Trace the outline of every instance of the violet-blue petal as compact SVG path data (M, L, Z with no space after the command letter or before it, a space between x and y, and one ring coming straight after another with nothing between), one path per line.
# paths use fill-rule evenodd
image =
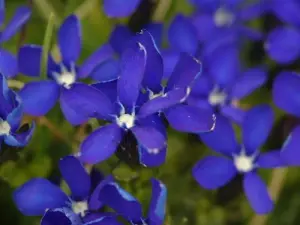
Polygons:
M114 177L111 175L109 176L108 176L98 184L92 193L89 199L88 206L89 204L89 210L99 210L103 205L103 203L99 197L99 194L103 187L107 184L114 181Z
M124 225L122 224L117 220L117 216L106 216L104 215L85 223L82 225Z
M300 128L298 125L297 127L293 129L293 130L289 135L285 141L282 147L281 155L282 159L287 165L292 166L299 166L300 164L300 144Z
M164 67L164 73L163 78L165 79L169 79L179 59L180 55L180 53L172 49L163 50L165 49L163 49L161 53L162 55Z
M182 88L191 87L192 84L198 77L201 74L202 66L201 62L186 53L181 53L178 61L168 81L166 89L167 91L170 90L177 88Z
M15 56L9 52L3 49L0 49L0 73L2 73L5 77L10 78L11 78L17 75L18 71L17 59L16 56Z
M133 221L139 221L142 216L142 207L140 203L133 196L123 189L116 183L115 182L111 182L111 183L105 185L102 189L99 194L99 199L106 205L110 207L118 213L120 214L126 218Z
M211 14L201 13L194 15L192 19L193 24L197 31L198 40L202 42L209 40L216 30L217 29L215 23Z
M153 126L143 126L137 125L132 128L131 129L138 142L139 145L141 145L146 148L151 149L160 149L166 146L167 142L166 138L163 132L159 129Z
M239 146L236 140L235 135L232 124L231 124L229 120L221 115L217 115L216 118L216 123L215 127L213 131L208 133L202 133L199 135L202 141L210 148L217 152L230 156L234 153L239 149Z
M113 123L99 128L91 133L89 136L87 136L80 146L80 150L79 157L81 161L86 163L93 164L103 161L109 158L116 150L123 137L123 131L117 124Z
M295 26L300 26L300 16L299 14L300 10L300 6L298 1L296 0L289 0L285 1L279 0L273 0L271 3L270 8L271 6L271 11L282 21ZM284 3L284 7L282 7L283 5Z
M191 3L196 5L197 7L205 12L211 12L215 11L218 7L219 8L222 1L220 0L189 0Z
M300 98L298 98L298 94L300 89L300 78L298 74L297 73L285 71L286 72L281 72L275 79L273 85L272 93L274 102L276 106L282 109L291 114L299 117L300 115Z
M97 83L91 84L91 86L99 90L108 97L111 101L113 103L117 101L117 80L114 80L114 81L102 83Z
M202 75L198 77L195 81L193 85L193 87L191 91L191 95L200 97L208 96L213 89L214 88L214 84L211 78L206 74L202 74Z
M38 77L40 76L41 68L42 48L41 46L35 45L23 45L19 50L18 56L18 60L19 72L28 76Z
M121 0L104 0L104 6L103 4L105 14L109 17L115 17L119 18L122 17L126 17L133 13L139 5L141 1L142 0L129 0L125 1Z
M145 47L140 43L135 43L132 47L127 49L122 55L121 62L121 72L120 77L118 81L118 96L121 103L124 107L132 109L134 107L139 95L145 69L146 65L147 53Z
M155 92L161 90L161 82L163 75L163 60L157 47L155 41L153 37L148 31L144 30L143 31L139 33L136 37L137 41L142 44L145 48L147 52L147 58L145 71L143 79L143 87L147 89L149 89Z
M266 82L267 78L267 72L265 68L261 67L257 67L246 70L238 79L237 79L232 88L230 94L232 98L236 99L240 99L245 97L252 93L254 90L260 87Z
M140 164L146 167L157 167L162 165L166 160L167 148L166 146L161 148L162 149L155 149L147 148L141 145L139 145L138 148L139 156L139 160Z
M290 63L300 56L300 51L299 41L300 37L300 32L296 29L292 27L278 27L274 29L273 29L268 35L265 45L266 50L268 54L271 58L272 59L279 63L287 64Z
M16 189L13 194L13 198L16 205L19 210L25 215L32 216L36 216L43 215L46 209L53 208L57 208L67 206L69 200L65 193L62 192L59 187L53 184L49 181L43 178L34 178L24 184Z
M115 109L112 103L108 97L100 91L93 87L83 83L76 83L69 89L63 89L61 98L62 97L65 103L69 107L67 108L75 110L78 114L87 117L85 118L92 117L98 117L104 119L111 119L111 115L115 115Z
M240 35L253 41L259 41L263 39L264 37L264 36L263 32L260 31L256 29L246 26L241 25L241 26L238 27Z
M14 107L12 111L8 114L5 120L10 124L11 128L11 129L14 133L18 128L21 122L23 115L23 106L21 98L16 94L15 93L14 99L11 100L14 102Z
M77 16L75 15L70 15L65 19L63 23L60 27L58 33L58 42L62 59L65 62L69 62L67 63L73 62L74 64L79 57L81 49L81 35L82 37L81 31L81 27L80 22Z
M73 199L79 201L86 200L90 192L91 181L89 175L82 164L76 157L72 156L66 156L59 160L59 168L62 176L71 190Z
M42 116L49 112L51 108L52 109L56 103L58 99L60 92L60 88L55 81L35 81L27 83L26 83L24 87L20 90L19 94L22 100L24 109L24 112L30 115L35 116Z
M197 31L196 30L189 18L183 15L180 14L175 17L170 26L168 32L168 38L169 42L172 47L173 48L180 52L185 52L194 55L197 49L198 45Z
M218 49L214 51L213 57L209 60L209 73L215 81L217 85L218 85L222 88L224 88L232 84L233 83L240 72L240 63L238 51L234 46L223 46L225 47L216 48Z
M278 168L284 166L284 162L282 159L282 158L280 150L270 150L270 151L262 153L259 155L256 162L259 167L262 168Z
M195 166L193 168L192 173L194 178L203 188L208 189L212 189L210 190L216 189L225 185L229 182L236 176L237 172L237 171L232 161L232 160L226 158L214 156L209 156L197 162Z
M7 145L18 147L23 147L27 145L31 139L35 129L35 123L32 123L30 127L27 131L23 132L19 132L11 134L12 135L5 136L4 140Z
M245 173L243 183L245 194L251 206L257 214L264 214L268 213L272 210L274 205L268 192L266 184L263 181L256 172Z
M246 152L250 155L252 154L264 144L270 133L274 122L274 113L271 107L267 105L258 105L247 111L242 124L242 132L243 142Z
M0 0L0 24L1 26L4 22L5 18L5 0Z
M138 117L140 118L144 118L155 113L157 113L176 105L181 103L182 102L187 98L188 94L188 90L183 88L178 88L170 91L160 96L148 101L144 104L141 107L138 113Z
M267 12L268 8L268 4L272 4L271 2L263 1L258 1L253 4L249 5L248 5L245 7L244 7L238 12L239 18L240 19L244 21L247 21L255 19L261 16L265 13Z
M127 26L121 25L116 25L111 33L109 40L109 42L112 47L116 53L121 54L126 49L128 42L129 41L130 41L133 36L133 34L129 29Z
M20 6L22 7L17 8L13 17L7 25L0 35L0 42L4 42L7 41L20 30L23 25L27 22L30 17L31 13L31 9L29 7L25 6Z
M100 64L96 67L94 69L91 73L90 76L92 79L101 82L109 82L118 79L120 75L120 64L119 60L113 59L108 59Z
M41 225L74 225L70 219L67 216L63 210L56 210L58 209L51 210L51 209L46 212L41 220Z
M163 31L164 26L163 23L159 23L155 22L157 23L149 23L145 28L152 36L155 41L156 47L157 45L160 49L161 48L163 40L163 33L164 29Z
M204 132L209 132L213 130L215 126L216 121L215 116L210 110L206 110L198 108L198 107L187 105L177 105L165 111L165 115L171 127L179 131L184 132L196 133L197 134Z
M114 52L112 47L108 44L105 44L99 48L86 59L80 67L78 73L77 72L77 77L82 78L84 78L90 75L93 70L100 64L113 57Z
M166 211L167 193L167 189L165 185L160 181L156 179L152 178L151 180L152 186L152 192L150 206L148 213L148 218L150 222L151 225L158 225L163 224L165 217Z
M222 115L228 118L234 122L240 125L243 122L246 112L245 110L237 107L233 105L225 105L221 107L220 111Z
M191 95L190 95L187 100L188 101L186 101L188 105L194 106L199 108L202 109L210 110L212 113L215 112L215 107L212 106L207 99L207 97L203 96L205 97L199 97Z

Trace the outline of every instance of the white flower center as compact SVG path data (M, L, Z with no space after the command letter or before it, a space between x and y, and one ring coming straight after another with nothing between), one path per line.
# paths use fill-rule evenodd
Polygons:
M75 66L73 65L71 65L71 71L67 71L69 70L63 65L61 65L61 73L54 72L53 75L59 85L61 85L68 89L70 89L73 83L75 83L76 79L76 75Z
M124 128L128 129L132 128L135 124L135 116L134 114L130 115L132 114L121 114L121 116L117 118L117 124L121 127L126 127Z
M82 201L80 202L73 202L72 205L72 209L75 214L80 214L81 217L84 217L88 209L88 205L87 201Z
M227 97L227 95L225 93L217 91L212 91L209 96L208 99L208 100L210 104L215 106L216 105L220 105L224 104Z
M216 11L214 15L214 19L215 25L220 27L223 26L228 26L232 24L234 19L234 15L229 11L221 7Z
M0 135L9 135L11 130L11 128L10 124L6 121L0 121Z
M234 164L239 172L246 173L252 171L254 168L254 158L250 156L250 157L244 154L240 154L242 155L234 156Z

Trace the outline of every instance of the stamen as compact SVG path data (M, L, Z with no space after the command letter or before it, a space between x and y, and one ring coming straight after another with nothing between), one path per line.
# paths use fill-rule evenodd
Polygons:
M10 124L6 121L2 121L4 120L0 121L0 135L9 135L11 130L11 128Z
M214 17L214 21L216 26L228 26L232 24L234 19L234 15L229 11L221 7L215 12Z
M88 205L87 201L82 201L80 202L73 202L72 205L72 209L75 214L79 214L82 217L84 217L88 209Z

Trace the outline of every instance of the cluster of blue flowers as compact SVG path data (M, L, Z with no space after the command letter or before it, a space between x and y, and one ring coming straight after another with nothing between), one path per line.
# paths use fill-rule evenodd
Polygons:
M202 0L189 0L197 9L193 16L176 15L167 30L168 48L163 47L164 29L163 24L155 23L149 24L137 34L133 33L125 26L119 25L113 30L107 43L98 49L80 65L77 64L81 49L81 26L77 15L69 15L58 28L57 41L60 52L59 61L48 54L46 76L40 73L44 47L31 44L21 46L16 57L0 47L0 138L2 145L25 147L33 136L34 122L25 132L19 129L23 114L34 116L45 116L58 102L66 120L74 126L82 124L93 118L103 120L106 124L94 130L81 143L78 153L63 157L59 162L59 169L71 192L69 196L62 191L60 187L43 178L33 178L14 191L13 198L18 209L26 216L42 216L41 225L117 225L127 221L132 224L163 225L166 211L167 189L163 183L155 178L151 179L152 193L148 215L143 215L141 203L118 184L112 175L102 177L96 169L89 170L85 165L92 165L103 162L115 154L124 139L134 142L139 164L146 167L157 167L165 163L167 151L167 124L177 131L196 134L203 143L219 154L201 159L192 169L193 178L205 189L216 189L225 185L239 174L243 175L243 185L245 194L255 212L259 214L269 213L273 208L273 203L264 182L256 172L261 168L275 168L300 165L300 150L298 144L300 137L300 127L295 128L280 149L261 152L260 149L270 134L274 121L274 113L270 105L258 105L246 110L239 107L239 101L264 85L268 78L267 65L246 68L241 64L240 51L247 42L264 40L266 53L276 62L284 64L290 63L300 56L299 40L300 4L295 0L284 0L285 7L281 7L283 0L267 0L248 5L241 0L210 1ZM297 93L300 89L300 76L292 71L282 71L273 82L273 99L276 106L295 116L300 116L300 103ZM133 13L140 4L141 0L104 0L103 7L108 17L124 17ZM31 12L30 8L20 7L12 19L0 33L0 43L7 41L29 20ZM246 23L267 13L271 13L287 24L270 31L266 38L262 32L248 27ZM8 87L8 81L20 73L34 78L18 91L14 91ZM242 142L236 140L233 123L241 127ZM0 24L4 23L5 11L4 0L0 0ZM128 146L122 146L122 151L133 159ZM88 78L96 81L91 84L83 83Z

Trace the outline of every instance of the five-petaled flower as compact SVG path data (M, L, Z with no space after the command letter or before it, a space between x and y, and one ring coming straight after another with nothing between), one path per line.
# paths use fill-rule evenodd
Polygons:
M218 116L214 132L199 135L201 139L208 147L225 156L208 156L198 162L193 169L193 175L197 182L203 187L207 189L215 189L225 185L235 177L239 173L244 175L243 182L244 191L251 205L256 213L262 214L270 212L273 208L273 203L267 190L267 187L258 175L256 171L260 168L274 168L286 165L281 158L279 150L272 150L265 153L260 153L260 148L267 138L271 130L273 124L274 116L272 109L267 105L260 105L251 109L246 113L245 118L241 126L243 140L242 144L238 144L236 140L233 128L229 120L222 116Z

